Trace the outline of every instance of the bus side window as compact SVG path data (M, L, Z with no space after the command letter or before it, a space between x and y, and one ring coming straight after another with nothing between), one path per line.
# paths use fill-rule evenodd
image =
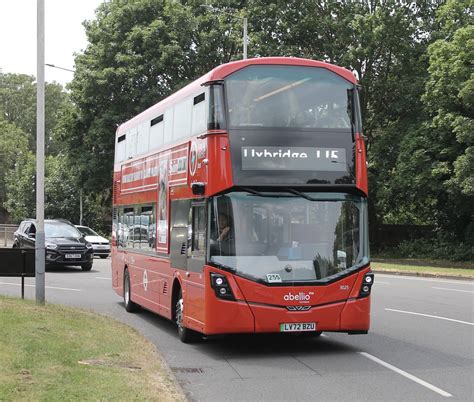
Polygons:
M133 234L134 224L134 208L132 207L128 207L123 210L124 215L123 234L123 243L125 247L129 248L133 248L133 239L134 232Z
M191 205L191 200L177 200L171 202L171 211L170 256L171 267L174 268L186 269L187 265L188 239L188 222L189 212Z
M198 272L202 272L205 263L206 253L206 229L207 223L206 204L200 204L198 205L193 205L190 215L190 240L187 267L189 271Z

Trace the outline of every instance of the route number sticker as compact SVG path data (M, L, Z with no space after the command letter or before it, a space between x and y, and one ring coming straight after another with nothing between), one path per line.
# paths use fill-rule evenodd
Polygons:
M282 281L282 280L279 274L267 274L267 282L270 283L281 283Z

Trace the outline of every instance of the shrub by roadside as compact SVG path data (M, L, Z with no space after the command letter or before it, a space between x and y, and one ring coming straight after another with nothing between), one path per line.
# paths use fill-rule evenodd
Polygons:
M474 244L462 243L458 243L440 236L440 237L429 239L420 239L404 241L394 248L382 250L377 253L377 258L391 258L396 259L405 258L409 258L452 261L466 261L464 262L474 261Z

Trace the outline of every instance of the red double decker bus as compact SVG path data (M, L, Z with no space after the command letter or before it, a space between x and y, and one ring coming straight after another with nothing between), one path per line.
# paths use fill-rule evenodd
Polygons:
M200 334L280 332L304 332L316 336L327 330L359 335L368 332L370 319L370 295L373 278L369 264L367 208L367 177L365 147L362 132L357 81L348 70L323 62L294 58L258 58L223 64L120 126L116 133L113 196L112 278L114 291L123 296L126 311L133 311L138 305L176 322L181 340L187 343Z

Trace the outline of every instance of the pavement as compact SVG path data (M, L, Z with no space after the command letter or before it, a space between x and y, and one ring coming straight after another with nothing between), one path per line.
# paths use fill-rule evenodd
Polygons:
M371 329L368 335L324 334L320 338L312 339L290 336L246 335L218 337L190 345L179 342L174 324L150 312L143 310L136 314L125 313L121 299L111 289L110 259L104 260L95 259L93 270L87 273L75 268L48 270L46 276L46 299L48 303L58 303L79 307L110 316L135 328L157 346L190 401L276 401L303 400L344 401L350 400L371 401L434 401L448 398L463 401L474 401L474 366L473 362L474 340L474 282L465 280L422 278L397 275L376 274L372 297ZM0 294L20 296L19 278L0 278ZM27 278L26 296L34 299L34 278Z

